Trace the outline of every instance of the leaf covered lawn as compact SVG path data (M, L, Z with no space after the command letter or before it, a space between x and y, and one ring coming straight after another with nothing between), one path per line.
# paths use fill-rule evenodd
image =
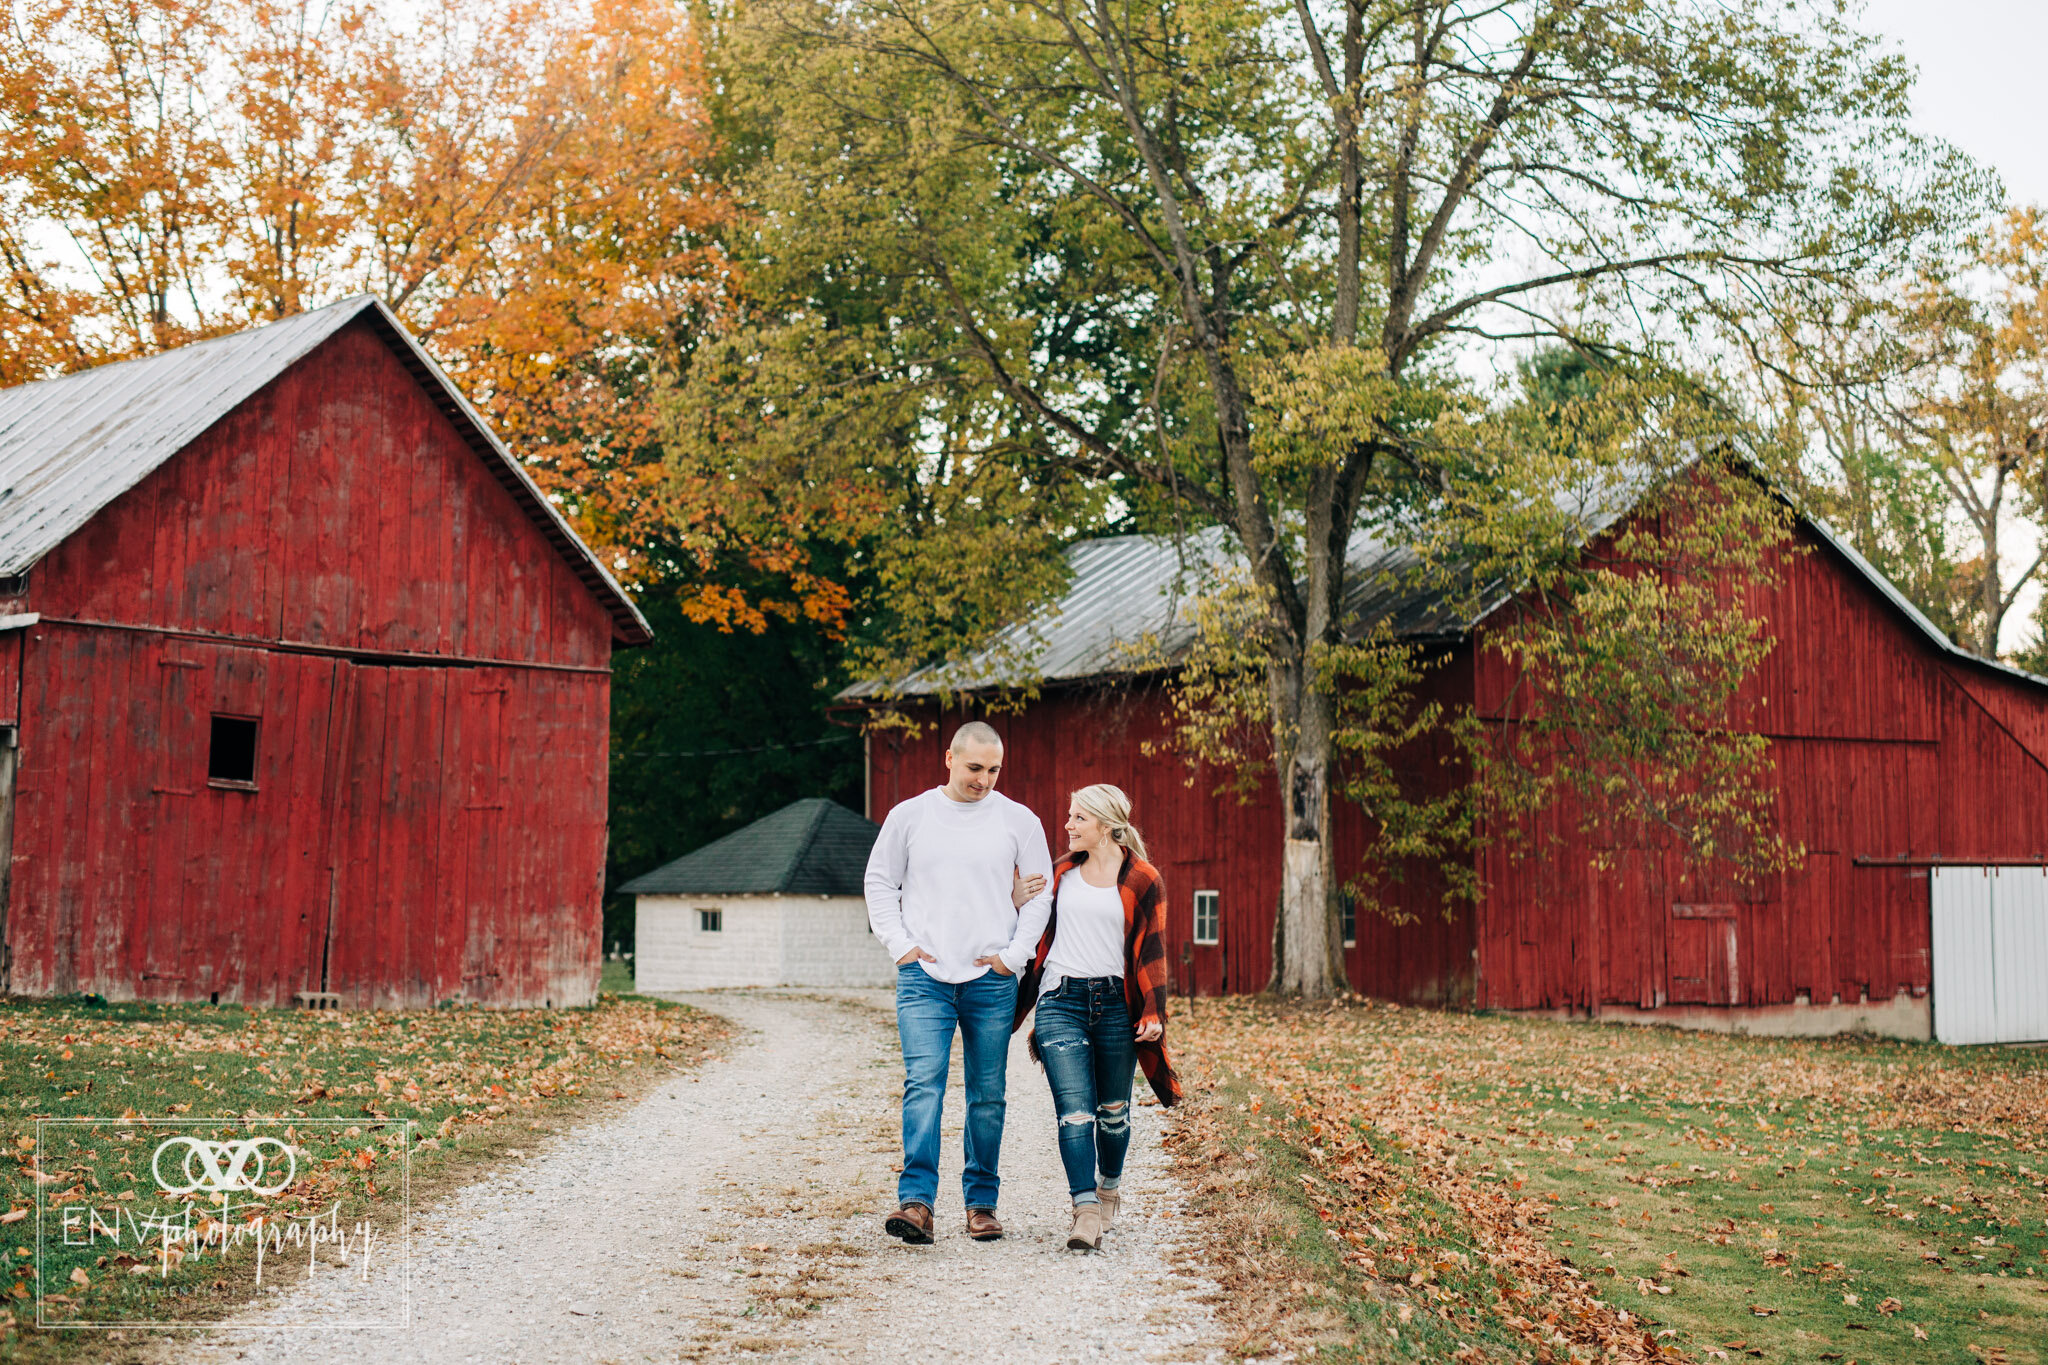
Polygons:
M702 1057L727 1034L723 1020L679 1005L607 995L591 1008L547 1011L314 1012L7 999L0 1006L0 1251L10 1264L0 1278L0 1359L70 1359L105 1347L100 1331L48 1334L35 1330L34 1210L40 1188L47 1218L70 1202L129 1209L158 1196L147 1165L159 1132L142 1129L138 1119L339 1119L346 1124L293 1127L289 1136L302 1153L296 1181L279 1196L234 1213L284 1219L345 1201L349 1207L384 1207L398 1197L399 1158L411 1120L410 1194L416 1204L507 1160L567 1121L588 1101L618 1098ZM41 1263L46 1317L87 1319L114 1310L161 1319L210 1318L248 1301L246 1250L229 1265L203 1252L161 1274L144 1274L124 1257L46 1247ZM107 1124L45 1130L46 1152L37 1148L37 1118L104 1118Z
M1230 1243L1225 1314L1237 1319L1242 1353L1312 1343L1336 1359L1565 1362L1569 1360L1972 1361L2041 1365L2048 1346L2048 1053L1847 1039L1762 1039L1419 1010L1353 999L1323 1008L1198 999L1175 1022L1180 1047L1210 1091L1174 1135L1179 1167L1205 1189L1208 1212L1254 1235Z

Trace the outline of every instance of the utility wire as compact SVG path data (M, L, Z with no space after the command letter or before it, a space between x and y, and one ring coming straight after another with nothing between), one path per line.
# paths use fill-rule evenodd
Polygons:
M678 751L623 750L614 752L613 758L690 758L737 755L808 748L860 739L858 734L848 732L815 740L747 747Z

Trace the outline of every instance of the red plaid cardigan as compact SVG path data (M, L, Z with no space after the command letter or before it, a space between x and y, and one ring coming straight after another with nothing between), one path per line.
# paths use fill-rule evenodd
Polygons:
M1161 1105L1173 1106L1182 1098L1182 1088L1165 1046L1164 1029L1167 1017L1168 972L1164 936L1164 893L1162 877L1154 867L1125 849L1117 880L1125 921L1125 969L1123 977L1126 1006L1134 1025L1157 1019L1162 1029L1160 1040L1136 1042L1136 1058ZM1052 872L1053 911L1031 961L1020 977L1013 1031L1021 1027L1037 1002L1040 984L1056 932L1058 888L1063 874L1087 860L1087 853L1062 856ZM1029 1045L1032 1056L1041 1061L1034 1029Z

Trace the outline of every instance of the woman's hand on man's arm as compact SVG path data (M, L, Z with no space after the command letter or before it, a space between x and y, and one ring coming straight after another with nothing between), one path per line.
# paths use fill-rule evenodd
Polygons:
M1043 890L1047 882L1047 878L1040 874L1025 875L1013 867L1013 887L1012 891L1013 909L1020 909Z

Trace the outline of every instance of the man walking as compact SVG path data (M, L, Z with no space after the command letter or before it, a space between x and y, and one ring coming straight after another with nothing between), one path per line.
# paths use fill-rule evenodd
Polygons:
M969 1237L986 1241L1003 1236L997 1210L1008 1053L1018 974L1028 963L1049 918L1051 858L1043 827L1028 809L993 791L1004 759L1000 736L984 722L968 722L955 733L945 756L948 782L902 802L889 812L866 869L864 887L872 928L897 965L896 1005L905 1070L902 1116L904 1158L898 1191L899 1209L885 1221L886 1231L910 1244L929 1244L933 1237L941 1116L954 1030L961 1034L967 1099L963 1183ZM1020 909L1012 902L1017 873L1049 879Z

